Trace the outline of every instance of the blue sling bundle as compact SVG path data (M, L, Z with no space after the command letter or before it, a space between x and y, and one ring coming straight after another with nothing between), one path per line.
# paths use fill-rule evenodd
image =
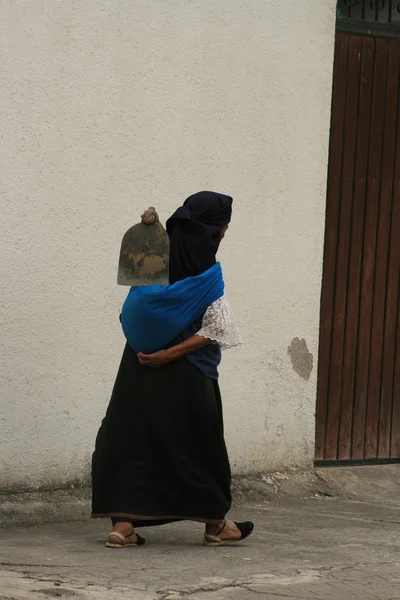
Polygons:
M123 331L128 343L135 351L150 354L163 349L198 318L202 316L210 305L224 295L224 284L220 262L216 263L213 267L198 276L190 277L176 282L166 287L158 285L131 287L121 311L121 322Z

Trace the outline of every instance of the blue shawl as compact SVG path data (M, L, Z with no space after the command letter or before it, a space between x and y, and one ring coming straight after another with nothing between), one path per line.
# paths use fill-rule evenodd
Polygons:
M216 263L213 267L198 276L186 278L166 287L159 285L132 287L131 288L121 310L121 322L123 331L128 343L136 352L153 353L164 348L206 311L209 306L224 295L224 284L220 262Z

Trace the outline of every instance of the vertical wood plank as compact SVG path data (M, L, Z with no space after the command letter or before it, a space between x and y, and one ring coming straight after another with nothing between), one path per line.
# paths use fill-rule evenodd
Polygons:
M353 195L353 191L357 130L359 87L362 39L357 36L350 36L348 54L348 78L346 98L342 174L338 243L336 267L331 360L330 367L330 387L329 392L325 457L329 460L339 458L338 453L339 426L343 407L343 401L352 403L352 397L342 398L343 355L346 320L346 309L350 237ZM350 429L349 427L347 443L350 450Z
M396 110L393 106L393 102L387 98L387 91L391 84L388 80L388 58L389 42L385 40L377 40L376 44L377 70L374 81L383 88L379 90L379 115L375 122L380 124L371 140L371 146L380 148L380 155L376 157L376 166L374 170L379 187L379 195L375 194L372 201L378 205L378 221L374 276L374 286L372 314L369 376L364 458L378 458L378 443L380 399L385 303L388 251L392 196L393 159L394 145L394 134L396 119Z
M388 290L390 298L395 293L392 288L397 288L397 302L395 313L397 322L394 326L396 330L395 355L395 361L393 383L392 403L391 426L391 443L390 458L400 458L400 257L399 242L400 220L400 100L399 100L396 149L395 162L395 170L393 194L392 231L391 247L395 255L393 259L393 264L390 270ZM396 46L396 51L400 54L400 42L390 42ZM400 89L400 82L398 82L398 94Z
M359 314L361 275L361 263L363 239L366 192L366 186L371 110L372 85L375 43L373 39L364 37L362 41L361 58L361 71L359 80L358 125L353 195L353 210L351 220L350 252L347 302L342 391L342 400L340 422L338 459L351 459L353 419L353 411L357 420L359 406L355 402L354 396Z
M394 382L391 429L391 449L390 458L400 458L400 318L399 314L400 310L400 273L398 273L398 294L397 317L397 323L396 327L397 331L396 339L395 362ZM396 168L396 190L394 199L396 204L400 203L400 165L397 165L398 171Z
M380 178L384 113L385 103L387 51L387 41L381 40L376 40L371 118L367 186L367 193L362 266L360 315L359 320L358 352L357 357L355 391L356 401L353 434L352 459L364 458L365 431L368 408L368 393L373 299L374 287L377 227L379 200Z
M398 154L400 150L399 125L399 111L400 107L398 97L400 61L400 42L389 42L389 56L387 82L385 132L383 156L381 199L381 209L390 204L390 210L387 234L389 251L386 292L382 374L381 373L378 451L378 458L389 458L391 454L391 426L393 399L394 368L395 356L398 295L398 285L400 258L400 247L398 236L400 229L400 221L399 198L395 195L396 181L399 177L400 164ZM387 247L382 248L378 242L378 251L383 255Z
M347 281L352 203L354 171L354 160L356 144L360 61L361 37L349 36L349 42L347 72L347 84L343 146L341 191L335 280L334 301L334 309L332 325L332 343L329 378L328 410L325 449L325 459L330 460L338 459L338 447L343 365L343 350L346 316Z
M320 339L319 352L316 421L316 445L315 456L317 461L325 458L325 444L327 408L329 384L329 369L331 350L331 337L333 306L339 207L341 184L343 134L344 130L344 114L346 91L348 44L348 36L344 34L337 34L336 39L333 84L331 130L328 178L323 279L321 299Z

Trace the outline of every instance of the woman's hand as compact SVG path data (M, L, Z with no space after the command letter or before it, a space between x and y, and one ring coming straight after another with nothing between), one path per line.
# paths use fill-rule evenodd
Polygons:
M165 365L197 350L203 347L213 343L212 340L203 337L196 334L187 340L167 349L151 354L138 353L138 357L139 363L143 366L155 369L159 368Z
M151 354L145 354L140 352L137 356L138 356L139 363L143 366L155 369L159 368L171 361L168 354L168 350L162 350Z

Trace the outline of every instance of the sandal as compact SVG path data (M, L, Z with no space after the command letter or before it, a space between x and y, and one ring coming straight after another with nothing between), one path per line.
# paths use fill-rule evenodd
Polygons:
M250 521L241 523L233 522L239 530L241 534L241 538L230 538L222 539L218 537L222 532L227 524L226 520L224 520L224 523L221 529L217 532L215 536L205 533L204 535L204 539L207 546L222 546L242 541L246 538L253 532L254 528L254 524Z
M145 544L145 539L143 538L132 530L130 534L126 536L118 532L113 531L110 534L106 543L105 541L105 546L109 548L116 548L137 547Z

